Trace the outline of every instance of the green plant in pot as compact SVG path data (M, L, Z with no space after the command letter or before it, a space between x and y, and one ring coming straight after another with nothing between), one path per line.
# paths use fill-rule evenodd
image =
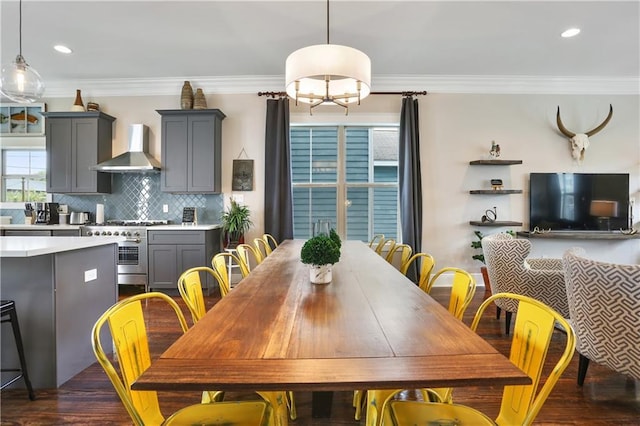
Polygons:
M244 242L244 234L250 229L253 224L250 218L250 209L245 205L241 205L231 198L229 209L223 213L221 218L222 226L222 230L224 234L225 248L238 246L236 245Z
M332 265L339 261L340 255L340 244L337 244L335 238L339 238L336 233L334 237L325 234L314 236L305 242L301 250L301 261L306 264L310 264L310 281L315 284L327 284L331 282L332 276Z

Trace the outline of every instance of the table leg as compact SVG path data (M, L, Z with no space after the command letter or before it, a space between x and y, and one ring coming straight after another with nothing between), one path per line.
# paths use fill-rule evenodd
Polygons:
M312 418L329 418L331 414L333 391L313 391L312 394Z

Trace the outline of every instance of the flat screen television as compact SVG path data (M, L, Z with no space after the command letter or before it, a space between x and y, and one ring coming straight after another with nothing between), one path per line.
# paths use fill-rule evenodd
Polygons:
M585 173L531 173L529 185L530 217L529 229L560 231L615 231L629 228L629 174Z

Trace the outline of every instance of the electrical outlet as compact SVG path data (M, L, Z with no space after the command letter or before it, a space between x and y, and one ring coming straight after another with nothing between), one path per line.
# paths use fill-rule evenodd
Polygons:
M231 198L236 202L242 204L240 203L244 203L244 195L242 194L232 194Z
M631 197L629 201L629 202L631 206L635 205L635 197Z
M97 269L92 269L84 272L84 281L87 282L92 281L97 279Z
M163 213L168 213L169 211L169 209L168 204L163 204L163 208L162 206Z

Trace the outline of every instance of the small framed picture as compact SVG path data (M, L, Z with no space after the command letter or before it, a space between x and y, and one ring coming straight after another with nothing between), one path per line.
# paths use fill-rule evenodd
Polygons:
M0 104L0 134L7 136L31 136L44 135L45 131L45 124L44 126L45 117L41 114L46 111L46 104L42 103L24 104Z
M253 180L254 160L246 159L234 159L233 163L232 190L235 191L253 191Z

